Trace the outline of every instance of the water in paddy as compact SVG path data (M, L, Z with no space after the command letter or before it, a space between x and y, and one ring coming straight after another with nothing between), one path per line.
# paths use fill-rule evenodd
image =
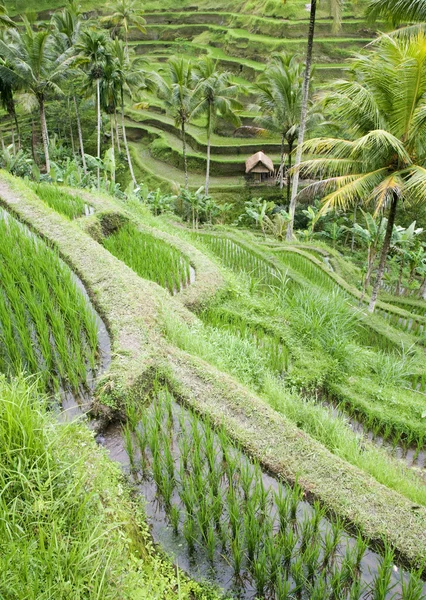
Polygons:
M134 429L124 431L120 425L111 426L99 440L132 476L139 492L146 500L146 510L154 541L162 546L175 562L195 579L218 584L230 597L245 600L257 598L310 600L401 599L412 600L425 598L426 585L415 576L410 576L395 565L390 551L383 558L369 549L361 537L355 538L345 532L341 523L329 521L318 503L313 505L304 500L302 491L297 485L292 489L264 471L233 445L223 430L216 430L176 403L167 392L161 392L142 416L141 421Z

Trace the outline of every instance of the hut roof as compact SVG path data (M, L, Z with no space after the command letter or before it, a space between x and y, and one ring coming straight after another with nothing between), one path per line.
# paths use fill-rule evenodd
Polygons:
M261 151L260 151L249 157L246 161L246 173L250 173L259 163L271 172L274 172L274 166L272 160Z

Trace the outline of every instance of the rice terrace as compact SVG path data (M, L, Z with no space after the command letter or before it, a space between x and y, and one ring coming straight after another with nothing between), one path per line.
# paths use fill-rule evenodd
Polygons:
M37 0L0 0L0 600L426 600L426 0L185 0Z

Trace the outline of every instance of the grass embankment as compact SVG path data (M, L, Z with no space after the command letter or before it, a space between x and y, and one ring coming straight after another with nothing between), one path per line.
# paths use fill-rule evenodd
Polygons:
M60 386L78 390L80 384L86 383L88 368L95 369L98 341L97 325L94 313L76 282L70 270L59 258L57 253L30 233L28 229L0 210L0 311L0 372L15 376L23 369L30 373L39 373L42 388L57 391Z
M216 423L224 423L229 434L268 469L292 483L298 477L305 492L346 521L357 526L368 539L382 543L386 539L402 560L411 565L420 564L426 554L426 509L421 506L413 510L413 501L379 483L371 476L333 454L287 419L270 408L262 399L222 371L168 343L160 336L161 308L178 322L192 322L194 318L180 303L151 282L141 279L78 228L76 223L67 221L47 207L21 182L3 174L0 192L1 201L58 246L59 251L80 274L109 328L112 338L113 359L99 398L118 409L131 396L133 401L143 397L152 371L160 372L173 387L179 399Z
M0 376L0 484L2 491L0 502L0 596L8 600L41 600L70 598L140 600L157 600L162 597L178 600L190 598L212 600L218 596L178 573L172 565L153 552L153 547L144 519L143 510L123 483L120 470L95 443L92 433L81 423L58 423L47 409L47 400L38 396L35 385L20 379L8 383Z

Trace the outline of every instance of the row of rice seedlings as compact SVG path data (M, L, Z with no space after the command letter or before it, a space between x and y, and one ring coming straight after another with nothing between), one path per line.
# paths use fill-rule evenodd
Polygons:
M214 327L228 330L244 339L250 340L262 353L265 359L266 366L276 373L282 374L288 371L290 359L290 353L288 348L279 335L269 333L263 328L256 324L251 324L245 319L236 313L215 308L208 308L199 314L199 317L206 323Z
M30 373L39 373L43 388L57 390L60 385L77 390L80 384L87 380L88 368L94 369L96 363L98 340L98 329L95 315L70 270L59 258L57 253L31 234L27 229L5 214L0 214L0 238L2 242L0 249L0 370L9 375L16 375L23 370Z
M288 250L283 250L276 253L280 261L302 274L303 276L314 284L319 286L329 291L335 291L338 284L318 266L306 257L296 252Z
M57 212L65 216L70 220L78 218L91 213L91 208L79 195L72 195L52 184L37 183L32 185L32 188L40 199Z
M375 311L393 326L419 338L422 343L426 343L425 332L425 324L424 319L422 322L423 317L417 317L414 315L404 317L398 314L379 307Z
M394 575L394 554L388 548L382 558L369 552L361 535L354 539L347 536L340 521L328 522L323 509L317 502L312 506L304 502L301 487L297 484L292 488L264 475L258 464L250 461L234 446L222 428L215 432L208 422L201 422L195 415L180 408L166 390L159 393L133 434L129 426L126 431L126 444L133 470L141 472L144 478L151 478L157 490L157 498L173 531L185 541L189 555L197 556L197 565L208 561L221 582L232 574L239 598L304 599L357 599L384 600L391 597L406 600L420 600L423 596L423 584L418 573Z
M121 260L143 278L154 281L174 294L180 291L190 283L190 260L177 249L158 238L146 232L139 231L133 224L129 223L124 226L118 231L104 240L104 246L115 256Z
M250 279L250 283L251 291L277 291L281 292L288 287L291 282L288 278L285 271L283 271L273 265L258 254L228 238L203 234L196 237L202 241L220 258L224 265L239 274L244 272Z

